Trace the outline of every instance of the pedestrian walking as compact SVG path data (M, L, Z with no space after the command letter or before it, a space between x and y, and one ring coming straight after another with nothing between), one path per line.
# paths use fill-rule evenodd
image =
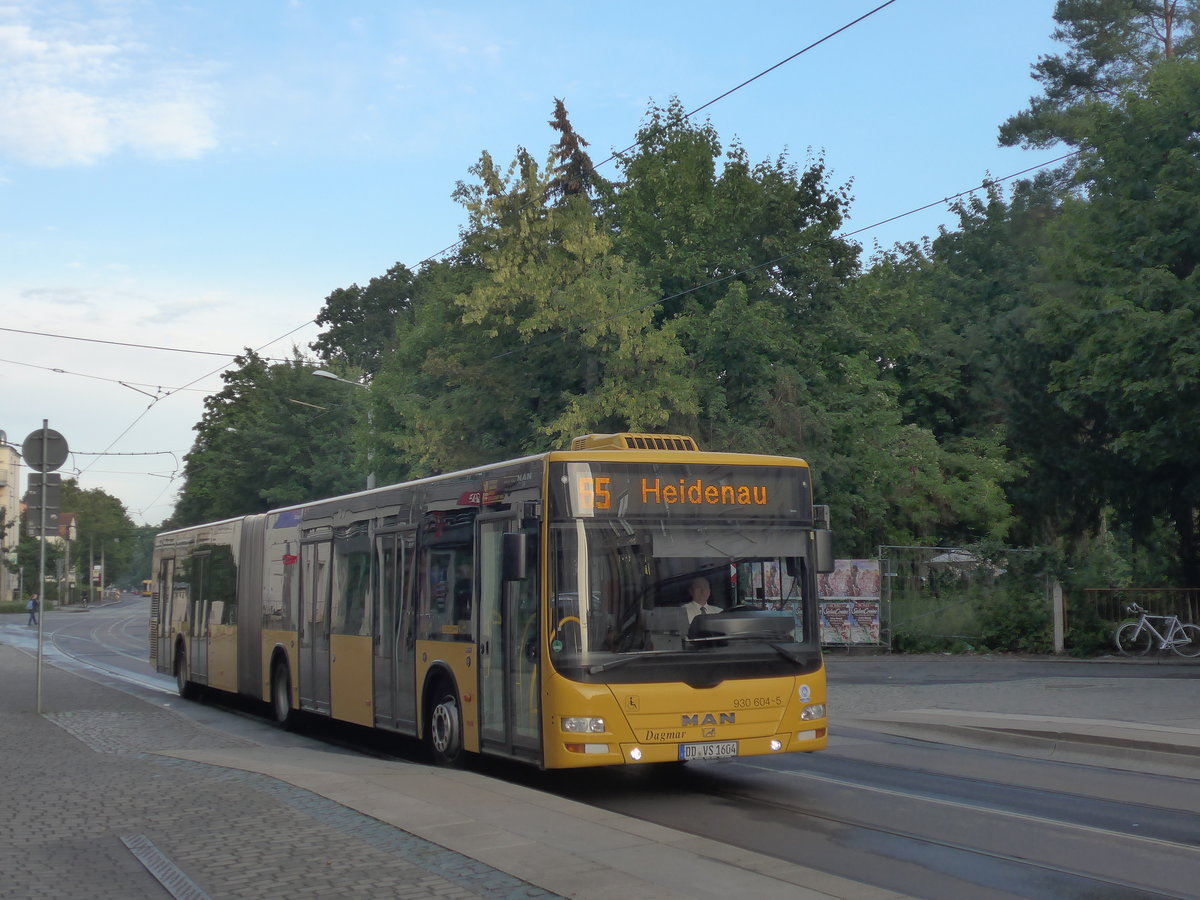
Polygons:
M38 594L33 594L27 603L26 608L29 614L27 625L32 626L37 625L38 621L37 617L39 608Z

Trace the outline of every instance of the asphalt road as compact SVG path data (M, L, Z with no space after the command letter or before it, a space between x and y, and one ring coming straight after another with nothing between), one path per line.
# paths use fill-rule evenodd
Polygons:
M1160 753L1151 767L1143 750L1118 753L1113 747L1018 736L958 738L946 731L891 733L882 722L917 710L950 717L959 712L1040 717L1066 723L1084 720L1200 731L1200 666L1189 661L1104 659L1091 661L993 656L959 657L854 656L833 654L828 659L832 732L830 750L810 756L695 764L674 772L614 770L567 776L487 763L480 771L584 803L911 896L935 898L1200 896L1200 772L1195 755ZM139 598L99 610L51 612L45 621L47 651L62 665L83 670L99 666L104 680L134 679L139 693L169 697L173 681L151 673L145 659L145 603ZM293 739L215 705L182 704L172 699L163 701L217 729L287 750ZM357 738L346 730L313 728L311 736L343 745Z

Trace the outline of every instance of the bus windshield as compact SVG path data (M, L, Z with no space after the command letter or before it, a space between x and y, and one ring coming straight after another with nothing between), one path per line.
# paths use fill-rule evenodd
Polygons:
M805 529L780 524L771 526L672 520L639 521L575 519L552 528L551 658L558 670L576 679L604 681L636 679L692 681L730 675L716 664L727 661L741 672L782 673L812 665L816 644L815 599L804 553L807 537Z

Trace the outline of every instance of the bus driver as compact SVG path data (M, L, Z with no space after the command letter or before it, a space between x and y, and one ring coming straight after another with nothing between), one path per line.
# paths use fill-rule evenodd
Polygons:
M722 612L721 608L708 603L711 593L711 588L707 579L698 576L689 585L690 600L682 607L687 613L689 624L698 614L713 614Z

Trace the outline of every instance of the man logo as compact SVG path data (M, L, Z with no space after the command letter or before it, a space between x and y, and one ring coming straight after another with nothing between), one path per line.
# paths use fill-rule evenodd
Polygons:
M698 726L735 724L736 713L721 713L716 716L710 713L693 715L682 714L682 725L687 726Z

